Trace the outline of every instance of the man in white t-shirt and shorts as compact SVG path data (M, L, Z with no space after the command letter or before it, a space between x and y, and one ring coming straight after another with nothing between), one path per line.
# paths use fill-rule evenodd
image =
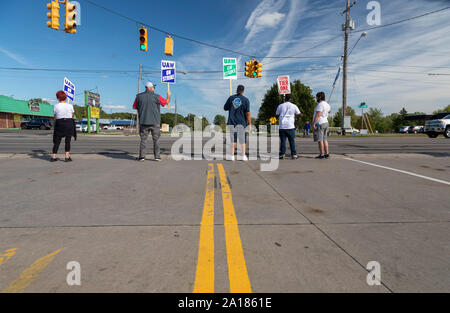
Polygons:
M329 150L327 138L328 130L329 130L328 117L331 112L331 108L329 104L325 100L325 92L320 92L316 94L317 105L314 111L313 123L314 131L314 141L318 142L320 154L315 159L329 159Z
M297 154L295 146L295 116L300 116L301 112L296 105L290 102L291 98L291 94L285 94L285 102L281 104L277 107L276 113L279 117L279 125L280 147L280 159L284 159L286 150L286 137L288 138L290 145L291 151L291 155L292 159L297 159Z

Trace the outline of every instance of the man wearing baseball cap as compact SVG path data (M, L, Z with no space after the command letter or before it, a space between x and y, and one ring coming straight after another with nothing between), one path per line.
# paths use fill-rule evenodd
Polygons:
M137 110L139 115L140 136L141 140L138 161L145 161L146 145L149 132L151 132L153 141L154 151L154 156L156 161L161 161L160 154L159 140L160 134L160 106L164 106L169 104L171 94L169 90L167 91L167 100L155 93L155 85L151 82L147 82L145 85L146 91L137 95L132 108Z

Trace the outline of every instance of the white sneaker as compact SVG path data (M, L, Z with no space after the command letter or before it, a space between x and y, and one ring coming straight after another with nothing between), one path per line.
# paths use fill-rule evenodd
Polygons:
M226 158L227 161L234 161L235 160L234 155L229 156L231 155L227 155Z
M246 155L243 155L241 160L244 161L248 161L248 159Z

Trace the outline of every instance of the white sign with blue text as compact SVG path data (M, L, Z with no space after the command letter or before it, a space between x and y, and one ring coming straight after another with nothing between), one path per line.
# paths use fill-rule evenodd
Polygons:
M75 85L69 80L65 77L64 80L64 85L63 89L67 96L71 101L74 101L75 91Z
M162 60L161 63L161 82L164 83L170 83L175 84L176 76L176 63L177 62L173 61Z

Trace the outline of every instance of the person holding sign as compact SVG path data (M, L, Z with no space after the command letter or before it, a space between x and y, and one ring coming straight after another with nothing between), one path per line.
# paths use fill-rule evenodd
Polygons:
M139 114L140 137L141 139L138 161L145 161L146 145L149 132L151 132L153 141L154 151L154 156L156 161L161 161L160 154L159 140L160 136L160 106L169 105L171 93L169 89L167 92L167 100L155 93L155 85L151 82L147 82L145 85L146 91L137 95L132 108L137 110Z
M291 94L285 94L285 102L281 104L277 107L276 113L279 117L279 125L280 147L280 159L284 159L286 151L286 138L288 138L290 146L292 159L297 159L297 154L295 146L295 116L301 116L301 112L296 105L290 102L291 98Z
M56 121L55 124L53 138L53 144L54 142L52 153L53 153L50 161L53 162L57 161L56 155L58 151L62 138L65 138L65 162L71 162L70 152L71 146L70 147L71 139L73 135L76 141L77 136L75 127L75 123L73 119L74 111L73 105L65 102L67 96L64 91L57 91L56 96L60 103L55 104L53 110L54 116Z

